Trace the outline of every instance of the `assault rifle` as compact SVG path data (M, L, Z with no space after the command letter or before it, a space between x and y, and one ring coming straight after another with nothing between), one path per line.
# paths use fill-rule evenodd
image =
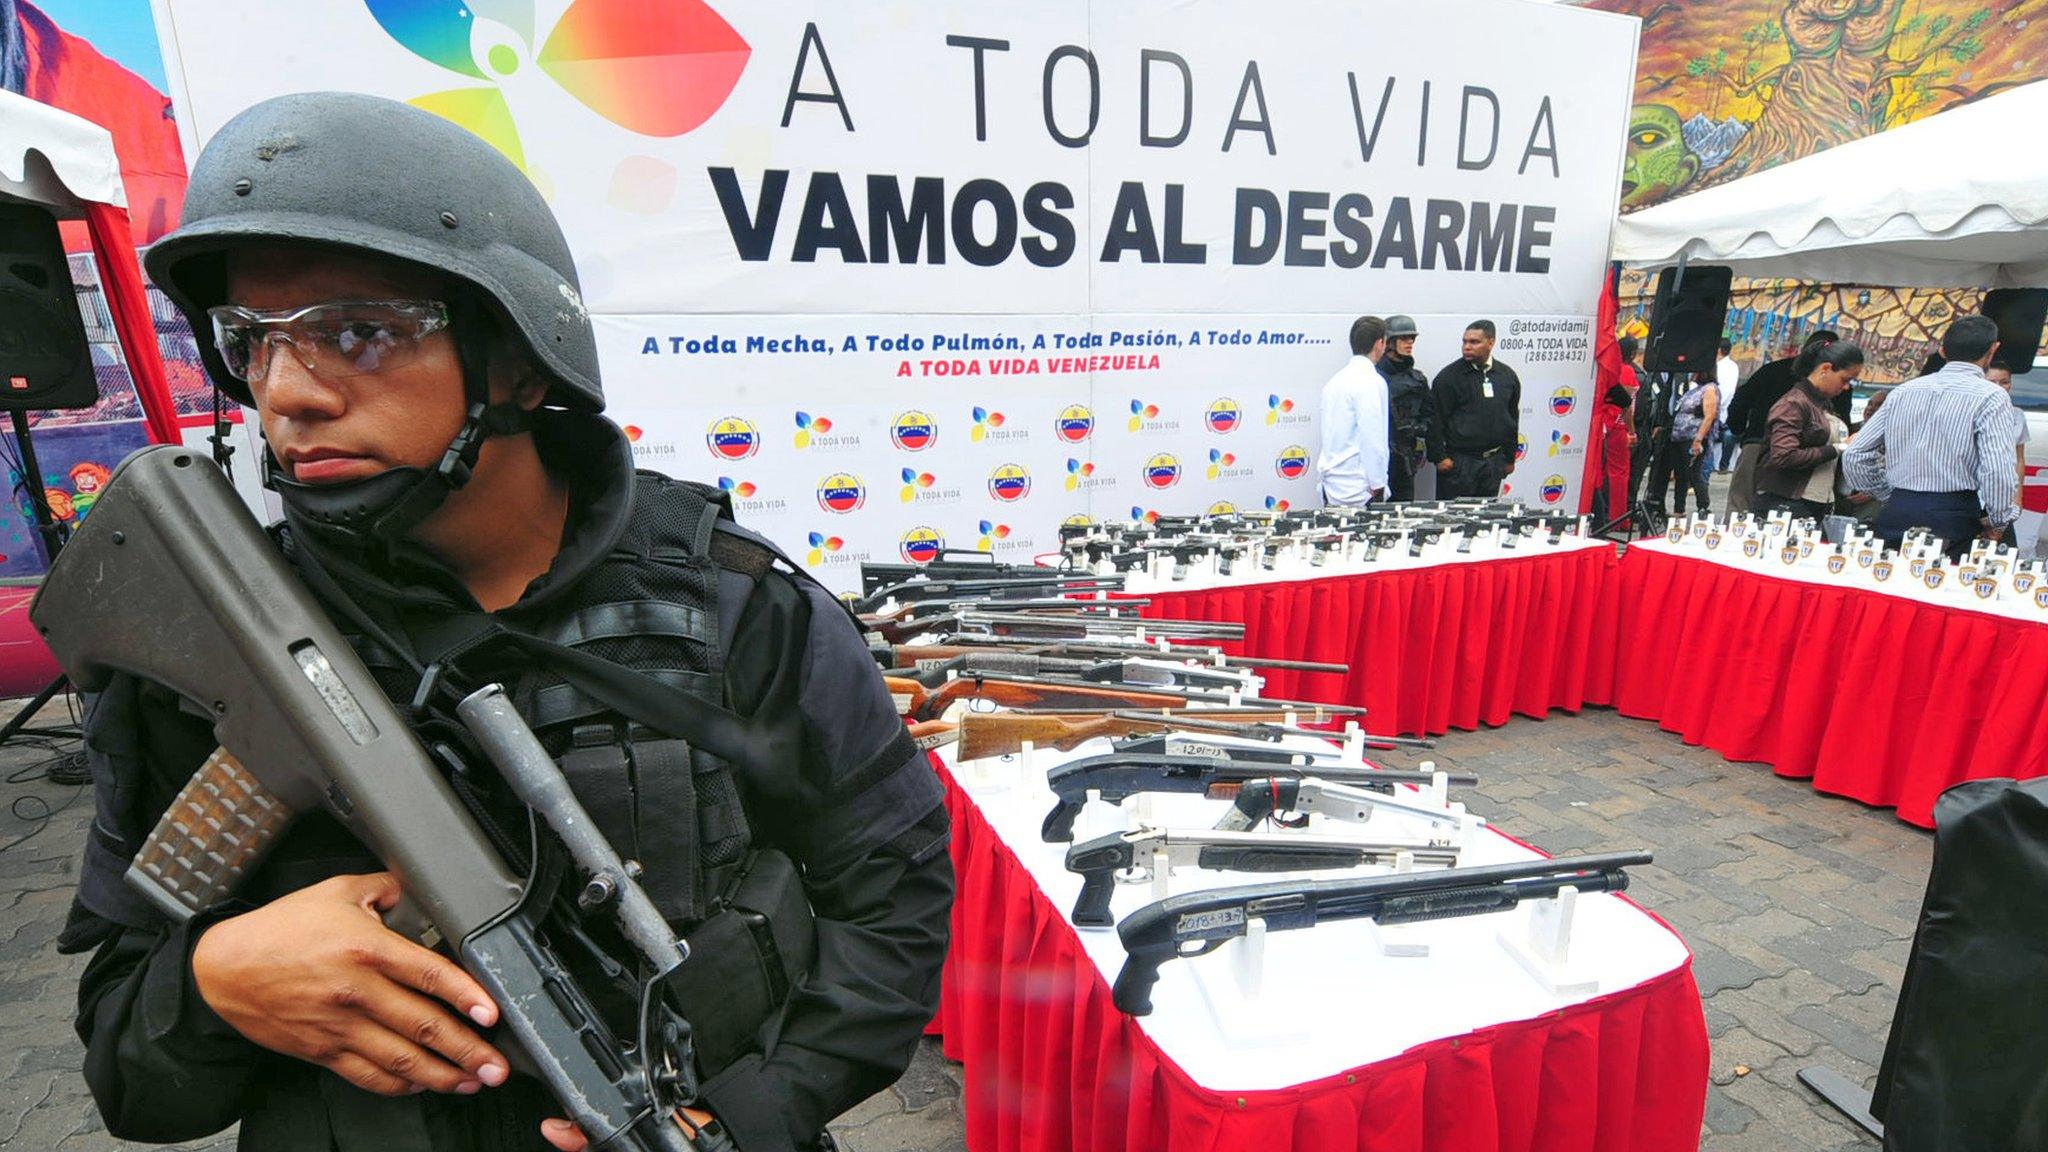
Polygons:
M408 935L437 936L495 1001L514 1066L540 1079L595 1147L631 1152L684 1152L733 1146L716 1124L687 1136L670 1115L698 1095L690 1025L669 999L688 952L577 802L561 772L495 685L471 693L456 710L460 723L544 828L532 875L523 875L503 857L451 788L436 757L461 758L444 742L431 754L290 570L220 473L190 449L160 445L138 451L121 465L49 574L29 613L74 684L93 692L121 672L162 683L210 718L221 747L181 790L136 855L126 879L172 920L183 921L231 896L300 813L322 807L394 873L426 924L407 924ZM571 897L587 917L607 917L638 958L629 970L641 987L637 1033L617 1036L549 940L558 904Z
M1115 687L1208 689L1253 694L1260 686L1260 680L1247 670L1138 658L1109 660L1071 659L992 650L966 653L943 661L921 661L914 667L885 669L885 676L916 681L929 689L939 687L955 676L998 674L1069 679Z
M1193 866L1212 871L1268 872L1309 871L1351 868L1370 864L1392 866L1404 852L1417 864L1454 866L1460 856L1457 847L1426 843L1349 841L1293 834L1266 834L1232 831L1188 832L1147 828L1103 836L1070 847L1065 866L1084 880L1070 918L1078 927L1106 927L1113 923L1109 904L1119 871L1149 869L1160 852L1166 855L1168 868Z
M1365 918L1389 925L1502 911L1527 900L1555 896L1568 886L1584 893L1625 891L1629 881L1625 868L1651 863L1651 853L1638 851L1426 872L1328 880L1282 881L1174 895L1135 911L1117 927L1128 957L1113 986L1113 1001L1120 1010L1134 1016L1148 1015L1161 964L1170 960L1204 955L1245 934L1252 919L1262 920L1268 931L1310 928L1321 922Z
M1031 597L1092 595L1097 592L1120 591L1124 583L1119 577L1039 569L1036 574L974 579L964 578L936 579L925 577L885 585L855 601L853 606L856 613L873 613L890 602L905 603L941 600L960 602L983 600L1002 602Z
M1051 768L1046 783L1058 799L1042 824L1041 836L1045 842L1065 842L1073 839L1073 823L1092 792L1111 805L1141 793L1197 794L1217 799L1233 798L1245 782L1284 774L1276 764L1194 756L1123 755L1115 753L1076 760ZM1392 792L1396 784L1431 785L1435 773L1318 764L1301 770L1299 774L1327 781ZM1451 783L1477 784L1476 776L1450 776Z

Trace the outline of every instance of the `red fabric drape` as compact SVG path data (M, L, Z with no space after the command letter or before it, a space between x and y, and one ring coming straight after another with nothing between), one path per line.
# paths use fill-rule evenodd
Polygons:
M1245 640L1226 649L1259 656L1349 664L1348 675L1265 670L1265 696L1361 706L1368 710L1364 728L1384 735L1442 732L1505 723L1514 713L1540 718L1553 709L1576 711L1586 702L1587 669L1602 662L1587 645L1615 557L1612 548L1599 547L1502 559L1300 581L1151 594L1144 616L1245 623Z
M1900 598L1865 589L1825 586L1650 549L1631 549L1610 582L1614 611L1602 614L1588 647L1612 657L1589 674L1585 700L1610 703L1626 715L1657 720L1663 728L1735 760L1767 762L1779 775L1810 779L1817 790L1895 809L1901 820L1931 828L1934 801L1947 787L1972 778L2048 775L2048 625ZM1672 628L1673 605L1712 626Z
M144 412L151 443L181 443L173 403L167 382L144 285L125 210L105 203L86 204L87 221L103 290L128 368Z
M1653 980L1564 1010L1416 1047L1398 1057L1281 1090L1222 1092L1195 1084L1111 1000L1110 989L1061 915L941 766L953 825L951 847L958 883L938 1027L948 1056L964 1063L967 1146L977 1152L1467 1152L1658 1152L1698 1146L1709 1053L1703 1015L1689 963Z
M1580 491L1579 514L1590 512L1595 491L1608 480L1603 463L1607 458L1609 444L1614 434L1613 422L1603 399L1607 389L1620 381L1623 362L1617 341L1619 264L1610 264L1606 272L1596 318L1593 342L1595 363L1594 408ZM1617 516L1621 509L1609 507L1609 517Z

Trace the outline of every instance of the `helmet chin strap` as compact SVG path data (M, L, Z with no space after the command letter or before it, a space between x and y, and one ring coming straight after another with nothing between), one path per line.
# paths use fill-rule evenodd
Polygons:
M287 478L267 444L263 456L263 484L278 493L291 523L324 539L355 550L387 550L395 546L470 480L485 439L530 430L533 415L515 402L490 403L488 343L479 310L472 299L460 297L449 306L464 383L465 420L434 468L398 467L362 479L327 485L306 485Z

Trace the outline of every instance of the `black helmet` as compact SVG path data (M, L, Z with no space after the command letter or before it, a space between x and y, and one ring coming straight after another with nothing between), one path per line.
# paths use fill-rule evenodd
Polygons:
M144 260L150 276L192 324L208 374L223 391L245 405L254 403L245 384L229 375L210 339L206 309L224 302L224 253L251 244L302 243L413 262L454 278L473 291L552 378L548 404L597 412L604 406L595 343L569 247L550 208L519 168L484 140L436 115L404 103L358 93L316 92L275 97L244 110L215 133L198 158L186 192L180 226L149 249Z
M1386 325L1388 340L1400 338L1414 337L1419 335L1416 323L1412 317L1405 315L1394 315L1387 318Z

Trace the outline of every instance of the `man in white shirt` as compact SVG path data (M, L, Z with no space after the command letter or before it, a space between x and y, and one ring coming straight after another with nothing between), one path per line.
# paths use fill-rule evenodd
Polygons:
M1325 505L1361 506L1385 497L1389 486L1390 420L1387 383L1376 367L1386 348L1386 323L1378 317L1364 316L1355 321L1349 334L1353 357L1324 386L1321 397L1321 450L1318 457L1322 495Z
M1741 373L1739 364L1732 356L1732 341L1725 337L1719 342L1716 366L1716 381L1718 390L1719 412L1727 414L1739 385ZM1726 474L1733 470L1736 440L1724 416L1718 423L1719 431L1709 449L1708 469Z

